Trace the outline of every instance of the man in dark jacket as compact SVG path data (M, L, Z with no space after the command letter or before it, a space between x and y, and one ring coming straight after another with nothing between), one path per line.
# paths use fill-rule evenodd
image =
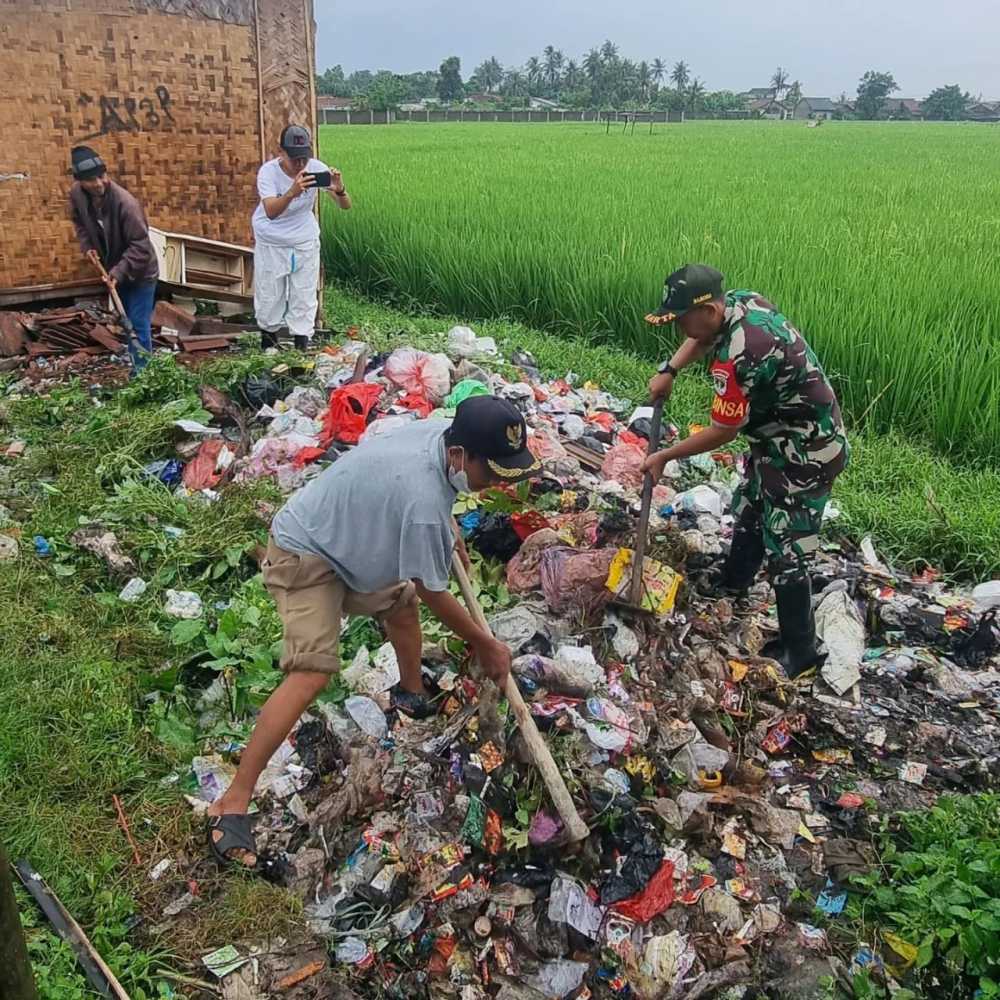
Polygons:
M70 192L71 217L83 252L91 262L100 261L108 271L107 286L116 289L134 329L138 345L130 341L129 350L134 371L142 370L152 349L150 324L158 273L157 258L149 237L148 226L142 207L130 193L107 176L106 165L91 147L77 146L71 152L74 182Z

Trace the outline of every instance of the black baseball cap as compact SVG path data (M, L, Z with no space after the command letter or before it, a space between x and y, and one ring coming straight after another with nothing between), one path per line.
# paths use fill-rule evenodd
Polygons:
M724 277L722 273L709 265L699 264L688 264L675 271L666 278L662 303L660 308L646 317L647 321L655 325L659 325L671 323L691 308L722 296Z
M497 397L485 395L469 397L458 405L448 436L448 445L465 447L472 454L484 458L491 471L503 479L510 481L527 477L541 469L541 463L527 447L527 430L521 411L510 402Z
M71 151L71 158L72 172L75 179L80 180L88 180L106 173L106 165L96 151L86 146L76 146Z
M280 145L290 158L312 158L312 142L309 130L301 125L290 124L281 132Z

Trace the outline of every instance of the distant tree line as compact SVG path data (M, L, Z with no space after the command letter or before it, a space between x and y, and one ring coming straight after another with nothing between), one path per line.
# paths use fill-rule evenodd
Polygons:
M524 108L532 98L546 98L569 110L603 108L684 111L688 113L720 113L748 108L747 94L726 90L711 91L683 59L670 64L660 58L637 61L622 56L617 45L608 39L576 61L551 45L521 66L505 66L494 56L482 62L468 79L463 81L460 60L454 55L444 60L438 69L399 75L388 70L360 70L346 75L339 64L316 76L317 93L352 99L356 107L381 111L432 98L452 106L467 103L475 95L485 95L491 106L501 109ZM849 101L845 92L839 96L837 117L871 120L887 117L888 97L899 89L891 73L870 70L859 81L856 100ZM941 120L960 120L974 99L956 84L937 88L922 103L922 117ZM770 81L770 99L792 109L804 95L802 84L779 65Z

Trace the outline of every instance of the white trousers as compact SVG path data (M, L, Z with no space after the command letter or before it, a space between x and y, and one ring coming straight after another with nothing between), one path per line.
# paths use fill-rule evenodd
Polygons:
M274 332L286 325L292 336L313 337L318 305L318 292L320 265L320 242L290 248L257 241L254 252L254 305L256 322L263 331Z

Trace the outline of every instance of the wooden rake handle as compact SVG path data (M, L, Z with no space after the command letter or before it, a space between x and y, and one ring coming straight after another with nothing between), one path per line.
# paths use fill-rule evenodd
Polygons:
M580 841L589 836L590 830L579 814L570 794L547 745L540 733L512 675L508 675L504 692L511 707L532 761L540 773L554 805L560 816L571 841ZM482 629L493 635L473 589L466 571L456 551L452 559L452 567L470 615Z
M643 579L642 574L647 543L648 529L652 499L652 494L655 484L651 474L645 473L641 497L641 508L635 544L632 577L629 594L629 604L636 608L641 607L643 592ZM652 455L658 450L661 432L664 399L661 395L654 403L649 440L648 455Z

